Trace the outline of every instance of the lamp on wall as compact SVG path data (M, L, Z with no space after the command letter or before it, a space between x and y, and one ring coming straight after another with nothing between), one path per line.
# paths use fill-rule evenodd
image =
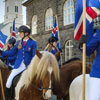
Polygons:
M93 27L94 25L94 29L99 28L100 28L100 15L98 15L94 20L94 24Z

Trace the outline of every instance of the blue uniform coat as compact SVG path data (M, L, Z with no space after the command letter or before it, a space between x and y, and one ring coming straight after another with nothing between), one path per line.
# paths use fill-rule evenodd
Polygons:
M7 57L6 62L6 63L9 67L9 64L13 66L15 63L15 59L16 61L17 54L15 53L14 55L8 56L0 56L0 59L2 59L6 57ZM12 47L12 49L13 49L13 48ZM7 52L7 51L6 50L6 52Z
M93 63L90 74L90 77L93 77L100 78L100 31L98 28L96 32L93 36L93 38L86 46L86 55L89 56L96 50L96 56Z
M9 57L11 56L7 57L6 64L9 65L9 64L13 66L15 63L17 56L17 54L13 55L12 57Z
M3 51L2 54L4 56L10 56L17 53L17 56L14 66L15 69L19 67L23 60L26 66L28 66L29 65L32 58L33 56L34 58L35 53L35 49L37 49L37 45L36 41L32 40L33 39L28 39L25 46L24 47L24 42L22 41L21 45L22 43L22 48L20 49L18 49L19 41L17 42L13 49L7 52L8 51Z

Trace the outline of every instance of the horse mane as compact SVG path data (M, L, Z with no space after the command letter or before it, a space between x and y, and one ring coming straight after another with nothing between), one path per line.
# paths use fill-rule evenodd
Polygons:
M56 80L60 80L59 69L57 61L55 56L52 54L46 51L44 53L43 51L42 57L40 60L37 55L35 55L30 64L28 67L28 69L27 69L23 72L19 81L15 89L16 89L16 95L18 95L18 94L20 91L21 87L25 86L24 87L24 89L28 88L29 84L31 83L34 78L42 80L43 79L44 79L47 73L48 68L51 67L53 68L53 73L54 77ZM17 97L19 96L15 96Z
M47 71L49 67L52 67L53 69L53 74L55 79L58 80L60 79L59 72L58 61L57 63L56 57L52 54L46 51L43 55L43 57L42 57L40 62L37 67L37 73L36 71L37 77L35 78L42 80L44 79L48 71Z
M63 63L63 65L71 62L71 61L80 60L80 58L75 57L73 58L72 58L67 61Z

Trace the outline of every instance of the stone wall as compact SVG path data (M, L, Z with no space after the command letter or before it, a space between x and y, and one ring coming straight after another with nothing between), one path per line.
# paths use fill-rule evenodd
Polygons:
M38 31L37 29L38 34L34 35L31 36L37 41L39 51L40 50L44 50L45 46L46 47L48 40L49 36L50 37L52 30L48 31L45 31L45 15L46 11L48 8L52 8L53 12L53 16L55 16L57 13L58 17L59 29L60 33L61 45L63 49L63 60L64 62L65 44L67 40L72 40L73 42L73 47L74 45L73 52L73 57L77 57L81 58L81 54L79 50L78 49L78 42L74 40L74 24L64 26L63 23L63 7L65 0L42 0L42 3L41 0L29 0L28 3L25 4L26 7L27 5L27 23L30 27L32 23L32 17L35 15L37 15L38 19L37 25ZM76 0L74 0L75 3Z

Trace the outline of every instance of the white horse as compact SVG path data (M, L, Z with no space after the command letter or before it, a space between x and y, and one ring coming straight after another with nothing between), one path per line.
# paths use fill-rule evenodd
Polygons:
M69 92L70 98L70 100L82 100L82 82L83 76L81 75L77 77L76 77L72 82L70 86ZM85 86L86 86L85 91L85 100L89 100L89 74L85 74L87 75L84 77L86 77Z

